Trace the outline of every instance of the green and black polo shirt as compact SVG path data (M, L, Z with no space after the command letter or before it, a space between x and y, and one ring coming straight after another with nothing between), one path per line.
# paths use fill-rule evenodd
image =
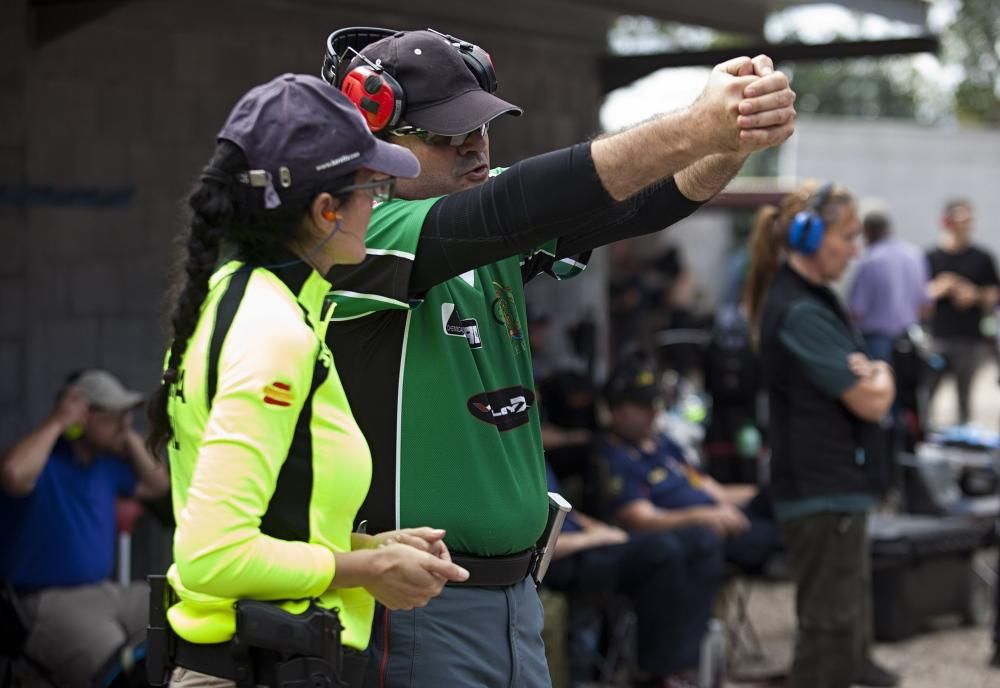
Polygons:
M485 557L524 551L537 541L547 518L546 480L525 316L524 282L544 271L560 279L578 274L584 265L571 259L555 260L555 241L538 249L467 272L434 287L417 300L409 292L410 274L424 219L438 198L418 201L394 200L374 208L367 236L368 256L362 265L331 272L331 299L337 306L326 339L337 354L336 363L354 413L371 447L374 467L372 487L358 518L367 519L370 532L425 525L447 529L446 542L452 550Z

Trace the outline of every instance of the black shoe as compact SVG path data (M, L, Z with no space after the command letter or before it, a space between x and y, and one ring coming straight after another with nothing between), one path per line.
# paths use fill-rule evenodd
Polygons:
M873 659L869 658L864 660L863 665L855 680L855 684L877 688L892 688L899 685L900 681L899 675L886 669L875 663Z
M994 653L990 662L991 667L1000 669L1000 644L995 649Z

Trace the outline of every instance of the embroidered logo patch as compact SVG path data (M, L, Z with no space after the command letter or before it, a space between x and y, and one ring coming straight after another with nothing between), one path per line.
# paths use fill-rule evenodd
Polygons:
M470 413L477 419L494 425L501 431L507 431L529 422L529 411L535 400L535 396L531 390L520 386L515 386L475 395L467 400L467 407Z
M524 336L519 323L513 289L498 282L493 282L495 298L492 305L493 317L498 324L502 324L511 340L516 352L520 352L526 349Z
M286 407L290 406L294 398L290 385L286 383L276 381L265 386L263 390L264 395L263 400L265 404L282 407Z
M471 349L479 349L483 346L478 324L475 318L462 319L453 303L443 303L441 307L442 324L446 335L466 338Z

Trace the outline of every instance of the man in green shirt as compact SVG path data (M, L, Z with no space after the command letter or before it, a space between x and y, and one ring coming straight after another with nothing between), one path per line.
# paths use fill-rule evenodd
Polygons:
M592 248L672 224L721 190L751 152L780 143L792 133L794 94L766 56L736 59L716 67L700 99L688 109L664 115L621 133L523 161L506 170L489 169L488 124L502 114L520 114L520 109L493 95L497 79L487 54L475 45L431 31L397 32L351 28L331 35L323 76L354 100L375 131L410 149L421 160L422 176L398 184L399 199L374 208L367 237L367 259L358 267L336 269L329 275L337 308L327 335L352 409L370 445L374 463L372 487L359 514L376 533L420 521L444 528L456 562L471 571L467 586L450 586L425 608L403 613L377 610L373 629L371 686L549 686L540 634L542 613L530 572L547 515L546 482L525 317L524 283L543 272L561 280L581 271Z

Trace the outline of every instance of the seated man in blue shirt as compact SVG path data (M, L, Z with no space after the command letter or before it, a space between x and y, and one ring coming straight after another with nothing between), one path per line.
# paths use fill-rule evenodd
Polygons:
M681 532L690 528L706 529L714 533L728 560L749 573L759 572L779 544L779 531L771 513L769 502L751 485L722 485L689 464L681 447L655 427L660 397L656 371L644 362L632 361L617 370L604 392L612 416L609 430L597 443L597 453L606 460L611 474L612 514L628 530L637 532L662 531Z
M672 688L694 688L693 678L698 667L700 647L721 581L723 564L721 551L707 532L694 529L675 533L652 532L630 536L624 531L574 510L567 517L544 582L546 586L561 592L587 597L617 593L630 597L637 616L637 657L642 676L638 686L668 686ZM548 491L559 492L559 483L547 464Z
M108 582L114 563L116 536L116 498L128 496L151 498L165 494L170 483L166 472L144 447L142 439L131 426L131 410L143 401L141 394L127 390L110 372L90 369L72 377L60 393L55 409L40 425L0 456L0 580L12 585L31 625L24 652L49 672L59 687L92 686L97 674L121 648L138 643L145 635L148 592L144 582L124 587Z

